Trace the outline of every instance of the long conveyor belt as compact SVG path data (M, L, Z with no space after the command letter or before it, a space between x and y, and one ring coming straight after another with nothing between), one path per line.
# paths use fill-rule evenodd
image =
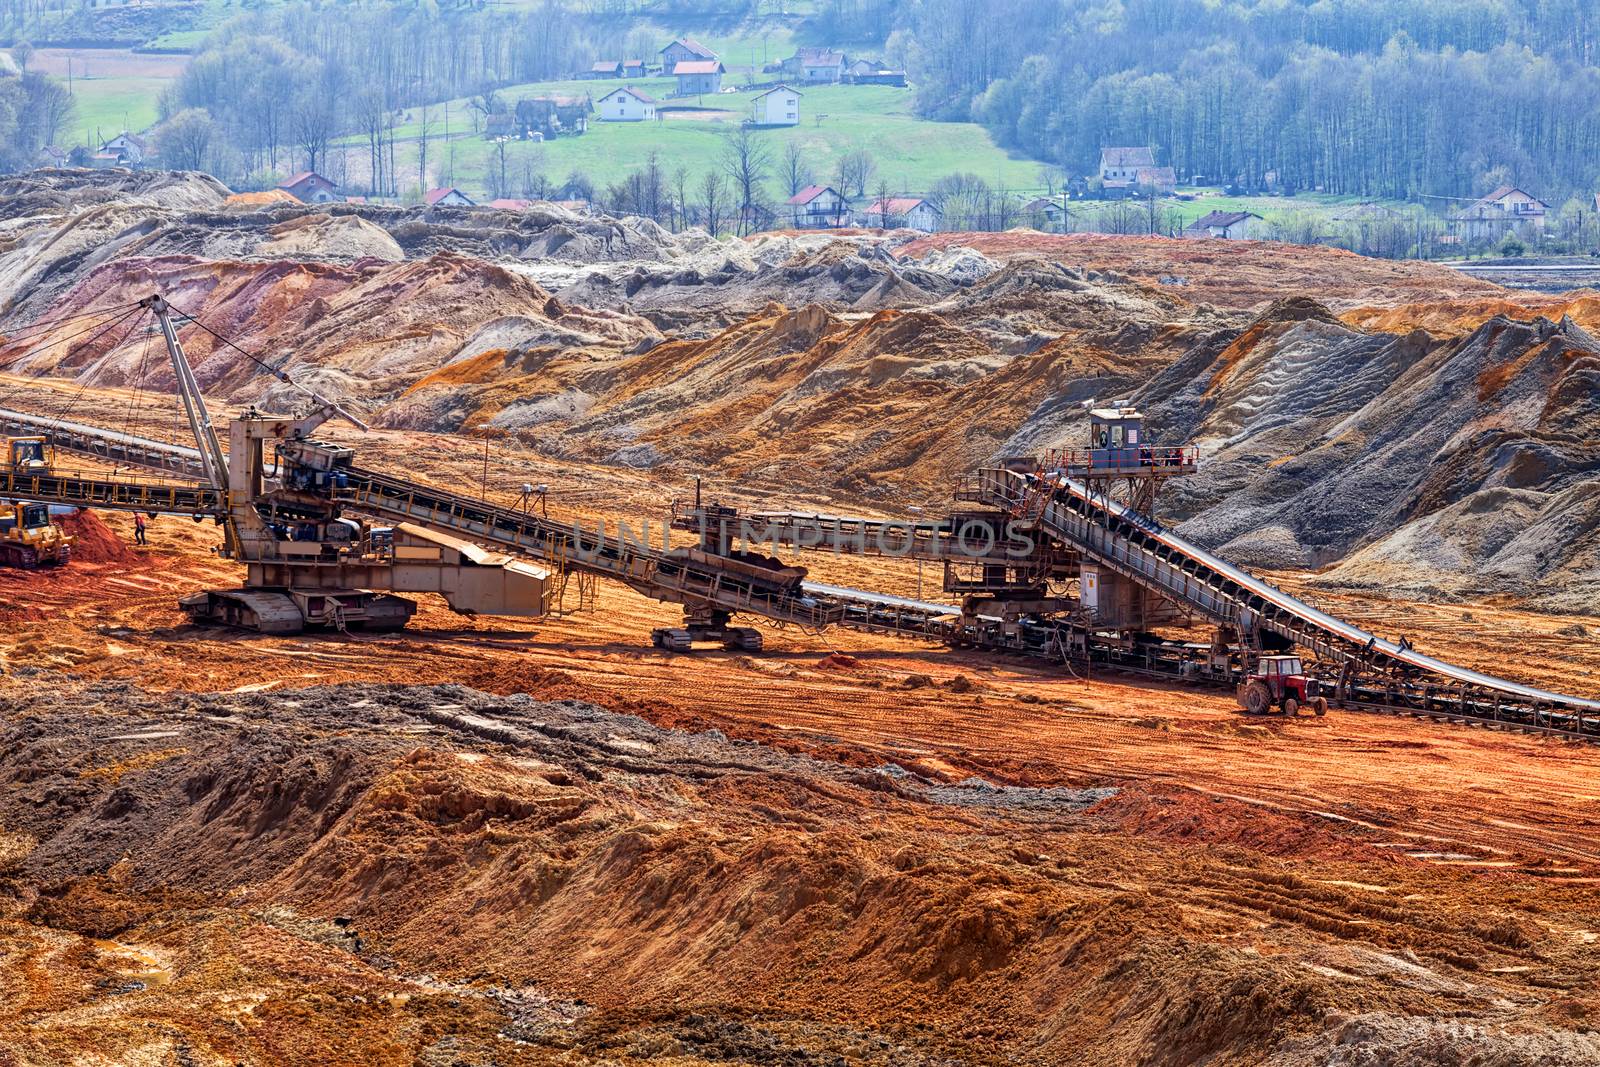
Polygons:
M1025 520L1087 556L1216 623L1269 630L1316 654L1319 660L1354 667L1340 676L1338 698L1346 703L1408 707L1471 718L1502 720L1587 734L1596 730L1600 701L1557 694L1447 663L1344 622L1223 561L1141 515L1058 473L1043 476L985 469L970 499ZM816 628L830 625L940 639L968 640L973 630L947 606L816 584L783 593L716 565L715 557L698 561L660 552L604 534L374 472L353 469L345 503L375 517L418 523L527 554L554 564L621 582L654 599L708 606ZM100 475L28 474L0 470L0 495L68 505L197 515L221 515L227 509L224 493L204 486L125 481ZM188 474L199 461L196 450L78 426L48 423L53 443L112 462ZM954 532L945 524L902 525L829 517L822 524L850 543L887 536L891 556L910 546L912 555L933 558L946 554ZM1056 656L1049 624L1032 624L1006 649ZM41 419L0 411L0 430L22 434L42 432ZM1143 670L1177 674L1178 661L1161 662L1147 650ZM1140 670L1137 656L1104 649L1104 661ZM793 526L794 516L771 513L758 517L772 526ZM820 547L834 547L833 534Z
M1255 623L1326 659L1390 670L1398 681L1412 671L1456 688L1462 706L1510 702L1588 716L1600 712L1600 701L1553 693L1447 663L1344 622L1227 563L1147 518L1063 475L1031 476L1002 469L981 472L979 496L988 504L1013 510L1084 554L1216 622L1234 625Z

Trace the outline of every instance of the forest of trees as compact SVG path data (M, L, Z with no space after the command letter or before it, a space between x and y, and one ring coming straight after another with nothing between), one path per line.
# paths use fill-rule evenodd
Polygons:
M1001 143L1078 172L1093 172L1101 145L1153 145L1180 174L1255 188L1271 170L1287 188L1380 197L1471 196L1508 180L1531 186L1552 203L1594 189L1600 170L1599 8L1589 0L1056 0L905 0L898 9L891 49L908 60L921 112L932 117L980 120Z
M0 173L25 169L33 165L41 148L55 143L59 134L70 126L75 110L75 102L65 86L58 81L26 68L31 48L24 46L0 55Z

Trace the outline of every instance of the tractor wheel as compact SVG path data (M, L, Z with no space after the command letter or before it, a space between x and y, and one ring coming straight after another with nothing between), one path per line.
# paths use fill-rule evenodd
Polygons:
M1266 714L1271 705L1271 692L1262 681L1252 681L1241 686L1238 692L1238 701L1246 713L1254 715Z
M1314 713L1317 717L1325 716L1329 707L1327 698L1318 696L1312 705Z
M1282 705L1282 709L1285 716L1291 718L1296 717L1300 708L1299 700L1292 696L1287 695L1283 698Z

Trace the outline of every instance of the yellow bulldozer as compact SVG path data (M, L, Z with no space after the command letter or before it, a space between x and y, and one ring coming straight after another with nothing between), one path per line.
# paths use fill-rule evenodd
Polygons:
M32 568L65 564L69 559L74 538L52 520L48 504L0 499L0 566ZM4 438L6 470L20 479L50 471L44 437Z

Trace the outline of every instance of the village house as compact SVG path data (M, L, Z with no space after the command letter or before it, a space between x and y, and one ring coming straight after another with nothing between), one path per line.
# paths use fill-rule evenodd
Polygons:
M1102 147L1099 175L1104 196L1114 198L1129 195L1137 188L1139 171L1155 167L1153 150L1147 147Z
M451 187L449 188L437 188L427 191L424 198L426 203L429 207L471 207L476 206L474 201L468 197L458 189Z
M143 162L147 153L147 143L141 138L124 131L116 136L103 142L93 157L94 165L102 167L113 166L137 167Z
M1175 168L1169 166L1140 168L1135 174L1134 190L1140 195L1149 195L1153 193L1157 195L1166 196L1173 194L1176 188Z
M54 168L67 166L70 160L68 152L55 145L46 145L41 148L35 158L35 166L39 168Z
M806 47L798 50L796 54L782 61L782 72L788 77L812 84L831 84L841 82L847 60L843 53L827 48Z
M752 124L758 126L793 126L799 123L799 106L801 93L783 83L774 88L756 97L752 102Z
M907 82L905 70L890 68L878 61L870 59L858 59L846 65L842 78L845 82L853 84L882 84L906 88Z
M509 110L486 115L484 122L484 138L491 141L514 135L516 131L515 117Z
M624 66L621 60L603 60L594 63L586 77L592 79L621 78L624 74Z
M942 210L936 205L922 198L904 197L892 197L876 200L859 214L863 224L887 229L908 228L929 232L937 232L942 222Z
M809 185L787 200L793 227L797 229L816 229L841 227L845 225L849 215L849 202L830 186L818 185Z
M1465 241L1470 243L1499 241L1509 232L1524 228L1543 230L1549 205L1517 187L1507 185L1500 187L1451 217L1452 229Z
M1023 205L1022 212L1032 228L1044 232L1059 233L1065 231L1065 224L1070 215L1060 197L1041 197L1032 200Z
M1262 221L1261 216L1248 212L1213 211L1195 221L1182 231L1182 237L1192 239L1215 238L1237 240L1251 240L1253 224Z
M689 96L720 93L722 85L722 80L725 70L722 64L716 59L679 62L672 70L677 82L676 96Z
M646 76L646 69L643 59L630 59L623 62L623 72L625 77L630 78L638 78Z
M621 87L601 97L597 103L597 116L601 122L630 122L651 121L657 117L656 100L639 90L631 87Z
M588 116L594 111L592 99L588 95L578 97L554 96L524 98L518 101L515 111L515 124L521 138L550 140L561 134L581 135L587 130Z
M701 61L716 61L719 57L709 49L692 38L684 37L675 40L660 50L662 72L672 74L679 63Z
M330 180L312 171L298 173L276 187L281 190L288 193L304 203L324 203L333 202L339 199L336 193L337 185Z

